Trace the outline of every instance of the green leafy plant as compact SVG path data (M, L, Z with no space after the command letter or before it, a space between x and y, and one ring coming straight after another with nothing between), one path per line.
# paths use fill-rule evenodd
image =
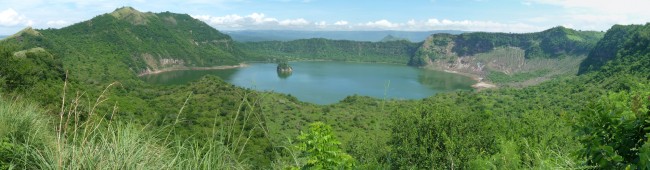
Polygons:
M340 142L336 139L330 126L320 122L316 122L309 125L309 132L305 133L301 133L298 137L299 142L296 146L299 151L301 151L301 156L307 159L301 169L353 169L355 165L355 159L341 150L339 146Z
M648 106L650 106L650 91L645 88L640 88L641 90L624 91L615 93L611 92L593 103L580 113L579 118L575 125L580 136L580 140L584 147L579 153L580 156L586 158L588 164L596 166L600 168L609 169L635 168L646 169L650 168L650 143L647 138L650 133L650 114Z

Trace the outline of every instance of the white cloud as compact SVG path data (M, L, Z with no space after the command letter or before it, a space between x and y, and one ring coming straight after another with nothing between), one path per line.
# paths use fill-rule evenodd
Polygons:
M489 21L455 20L441 19L433 18L419 21L412 19L405 22L396 22L385 19L367 22L351 23L342 19L328 25L327 21L311 22L304 18L288 19L284 19L280 20L276 18L267 16L262 13L253 13L249 15L243 16L234 14L222 16L196 15L191 15L195 18L201 20L218 29L228 30L239 29L277 29L300 30L398 30L417 31L440 30L488 31L489 32L530 32L543 30L547 28L520 23L504 23Z
M400 24L393 23L385 19L381 19L383 20L380 20L372 22L368 22L364 24L359 24L362 26L364 26L372 28L396 28L400 26Z
M412 27L417 25L415 24L417 24L415 20L412 19L410 20L406 23L406 25Z
M304 26L309 24L310 23L306 20L302 18L298 18L300 19L291 19L283 20L279 22L279 25L284 26Z
M253 13L253 14L246 16L245 19L247 19L252 20L254 24L262 24L272 22L277 22L278 20L274 18L269 18L265 17L265 14L261 13Z
M48 25L49 27L56 28L60 28L65 26L70 25L70 23L66 21L62 20L57 20L53 21L49 21L45 24Z
M544 28L539 27L522 23L504 23L489 21L482 21L462 20L456 21L444 19L441 20L433 18L422 22L422 24L426 29L433 30L455 30L476 31L499 32L530 32L543 30Z
M230 28L253 27L257 27L261 26L262 27L267 26L284 24L288 25L299 24L301 21L308 22L303 19L291 20L284 20L280 23L276 18L266 17L266 15L262 13L253 13L249 15L243 16L234 14L223 16L218 16L218 17L207 15L191 15L195 18L203 21L212 26L219 28Z
M335 22L334 25L341 26L348 25L349 23L350 22L343 20L342 20Z
M614 24L642 24L650 21L650 13L647 9L650 5L650 1L646 0L618 0L614 1L608 0L525 0L523 4L537 5L541 4L561 7L563 11L555 16L547 20L562 23L567 23L562 25L570 25L575 26L579 29L604 30L610 27Z
M20 15L18 12L11 8L1 11L0 12L0 26L13 26L22 25L29 26L33 25L33 21L28 19L23 15Z
M650 5L650 1L644 0L618 0L614 1L610 0L530 0L526 2L533 2L541 4L547 4L552 5L561 6L565 8L580 9L591 10L595 12L598 12L610 14L635 14L647 16L650 16L650 13L647 12L647 9Z
M326 28L328 26L327 22L323 21L319 21L321 22L316 22L313 24L320 28Z

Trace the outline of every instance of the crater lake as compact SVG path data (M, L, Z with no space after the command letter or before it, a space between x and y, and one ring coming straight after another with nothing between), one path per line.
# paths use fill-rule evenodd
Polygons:
M157 74L146 75L141 77L145 82L162 85L175 85L184 84L197 80L206 75L215 75L234 85L261 91L273 91L292 95L302 101L318 104L330 104L338 102L348 96L355 95L369 96L381 99L421 99L437 93L459 90L471 90L475 81L468 77L456 74L418 68L395 64L313 61L289 62L294 71L290 74L283 74L276 72L276 63L249 63L247 67L218 70L186 70L165 72Z

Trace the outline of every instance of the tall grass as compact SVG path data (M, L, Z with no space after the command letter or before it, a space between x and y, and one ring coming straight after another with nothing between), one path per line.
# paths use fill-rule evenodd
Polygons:
M6 99L0 97L0 169L10 169L14 168L21 169L42 169L43 163L48 161L50 157L44 156L44 148L52 148L56 145L53 141L55 135L50 126L51 123L49 118L42 114L36 105L20 102L20 98Z
M153 127L146 125L133 124L126 122L114 122L112 118L120 110L117 103L109 105L110 99L107 94L110 89L120 84L110 84L95 100L91 100L88 94L81 92L75 93L73 97L66 98L65 84L64 87L60 113L56 116L47 114L36 105L17 99L8 100L0 97L0 169L163 169L247 169L251 167L240 160L251 134L242 132L236 133L234 128L244 128L246 121L241 127L235 126L238 119L233 119L230 127L221 128L213 127L213 137L207 140L200 140L184 139L174 135L174 126L181 120L177 117L173 124L163 127ZM244 121L251 119L258 119L257 127L268 133L266 129L259 119L263 119L259 114L243 113L237 112L236 116L244 116ZM250 103L245 96L241 103L240 107L255 105ZM112 107L112 111L97 111L101 107ZM180 115L191 96L190 94L179 111Z

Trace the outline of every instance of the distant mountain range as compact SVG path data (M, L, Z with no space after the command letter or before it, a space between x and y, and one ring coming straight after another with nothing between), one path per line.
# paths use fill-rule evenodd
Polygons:
M390 36L401 39L405 39L414 42L420 42L425 40L430 35L438 33L459 34L464 33L464 31L452 30L421 31L307 31L285 30L251 30L229 31L221 31L231 36L233 40L243 42L277 41L289 41L301 39L322 38L336 40L368 41L375 42L380 41L386 37Z

